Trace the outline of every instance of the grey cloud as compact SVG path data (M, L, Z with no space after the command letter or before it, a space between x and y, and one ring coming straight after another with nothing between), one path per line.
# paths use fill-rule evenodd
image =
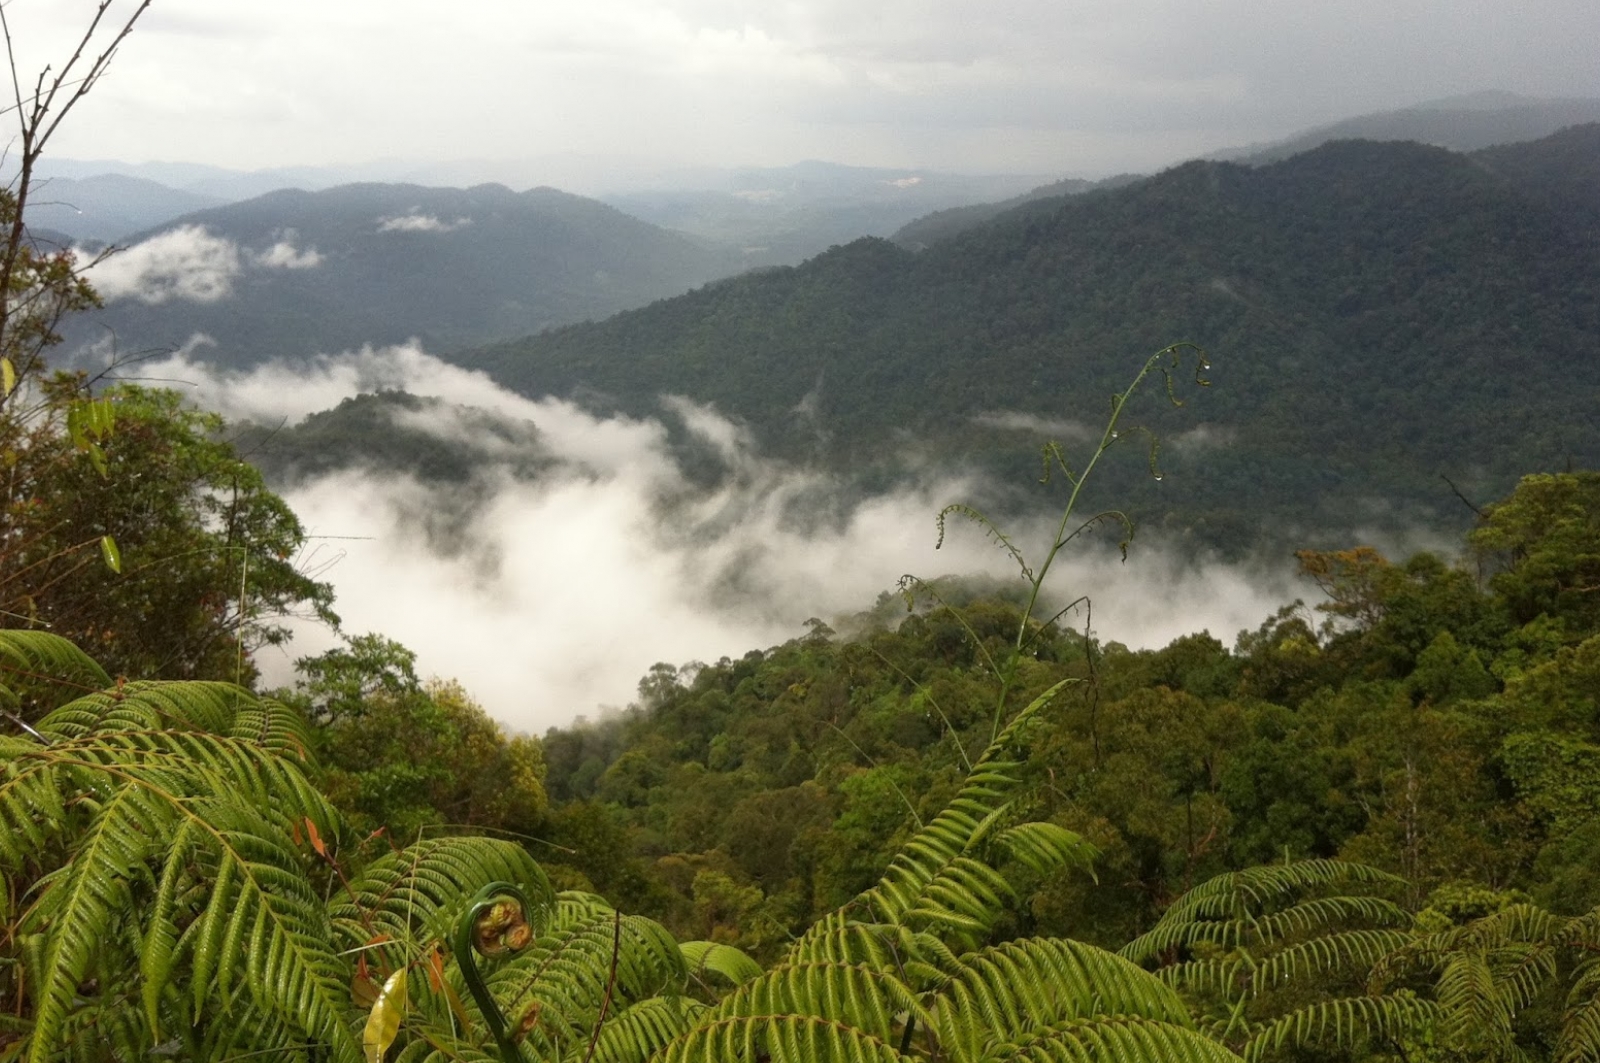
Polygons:
M583 5L530 5L484 0L452 18L448 35L422 9L364 0L330 6L306 0L236 0L223 15L210 0L170 0L123 55L100 95L117 95L63 130L65 154L138 156L156 142L166 154L231 165L348 161L426 150L462 157L502 158L509 144L538 144L546 152L628 152L669 162L786 163L802 158L957 169L1097 172L1169 164L1186 154L1293 132L1309 124L1487 87L1545 96L1600 95L1600 75L1590 42L1600 36L1600 8L1587 0L1549 0L1533 6L1482 0L1405 5L1377 0L1336 0L1320 5L1160 0L891 0L865 5L834 0L758 5L717 0L599 0ZM416 148L417 128L449 128L435 149ZM484 97L524 103L507 109L476 106Z

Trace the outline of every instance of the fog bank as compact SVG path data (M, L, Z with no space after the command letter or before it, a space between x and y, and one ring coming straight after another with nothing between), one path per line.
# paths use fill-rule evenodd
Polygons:
M659 418L598 417L568 402L524 399L410 346L347 353L221 377L185 355L140 370L152 377L180 381L196 402L234 419L292 423L360 392L396 388L490 411L513 422L532 422L544 461L537 477L512 475L503 435L485 433L449 407L406 415L408 424L482 456L472 491L349 467L285 491L310 536L304 562L337 588L336 608L348 633L381 632L417 651L421 671L459 679L500 721L534 732L632 700L639 678L656 662L715 661L797 637L810 617L832 620L865 610L903 575L979 574L1021 582L1015 565L973 525L953 523L942 549L936 549L935 515L951 501L981 501L978 485L955 476L937 477L847 506L842 483L764 458L743 427L682 397L664 397ZM1200 562L1141 537L1124 563L1110 544L1064 552L1049 582L1056 601L1091 595L1095 634L1136 647L1163 645L1178 635L1207 629L1227 643L1299 593L1287 572ZM302 624L287 651L266 650L259 663L271 684L292 681L292 659L337 645L333 632ZM724 466L717 488L696 487L667 444L671 425L702 443ZM1037 560L1055 527L1048 513L1008 532Z

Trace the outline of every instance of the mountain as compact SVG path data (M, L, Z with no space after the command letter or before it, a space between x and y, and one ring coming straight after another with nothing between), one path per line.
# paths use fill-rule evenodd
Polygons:
M738 248L745 266L792 265L833 246L864 236L888 236L908 223L931 212L985 203L1015 195L1040 183L1037 177L1010 175L971 176L916 169L902 170L846 166L810 160L789 167L707 170L677 175L662 175L660 188L603 196L604 201L644 220L718 244Z
M151 180L110 173L79 178L55 177L36 182L28 211L31 229L47 229L68 235L73 242L112 243L132 234L160 226L173 218L223 204L222 198L175 189Z
M180 345L199 332L216 341L206 356L226 366L418 338L430 347L463 346L604 316L684 291L737 268L733 259L593 201L543 187L518 194L496 184L460 190L369 183L312 192L288 190L190 214L126 240L132 246L92 274L107 302L103 310L83 317L69 339L86 342L110 330L122 351Z
M1026 204L1102 189L1120 187L1142 179L1141 175L1123 174L1097 181L1081 179L1062 179L999 202L975 204L936 211L915 220L897 230L890 238L894 243L912 250L921 250L934 243L980 225L999 215Z
M1458 526L1471 515L1440 475L1474 498L1505 492L1521 472L1600 462L1593 413L1600 408L1600 240L1595 240L1595 202L1583 180L1596 159L1593 130L1474 156L1409 143L1335 142L1270 166L1195 161L1126 187L1029 204L915 254L882 240L858 240L796 267L739 277L603 322L466 352L459 357L525 394L580 395L643 414L665 393L688 395L749 423L769 451L872 477L921 461L1023 454L1046 424L1070 417L1094 425L1140 358L1178 339L1198 342L1212 354L1214 387L1172 412L1154 387L1134 416L1165 437L1162 483L1149 479L1143 447L1128 447L1107 491L1157 521L1215 542L1277 530ZM1023 482L1025 462L993 467Z
M1504 92L1492 91L1426 102L1412 107L1354 117L1316 128L1275 143L1232 149L1209 156L1214 160L1243 162L1255 165L1286 159L1332 140L1359 139L1382 141L1414 141L1464 152L1542 138L1568 126L1600 122L1600 99L1535 99Z

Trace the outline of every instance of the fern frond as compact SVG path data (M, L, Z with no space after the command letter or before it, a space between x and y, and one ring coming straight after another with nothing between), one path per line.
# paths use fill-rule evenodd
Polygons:
M663 926L639 916L623 916L613 912L564 923L557 918L532 944L487 978L490 991L514 1026L524 1019L536 1018L527 1039L542 1056L559 1057L577 1040L588 1041L608 998L611 1008L620 1009L661 994L682 992L688 973L680 947Z
M38 899L22 921L21 933L43 935L46 941L37 989L34 1023L26 1058L32 1063L42 1063L68 1042L63 1028L76 1005L77 992L103 940L119 931L116 922L127 917L131 909L130 880L141 871L157 840L170 834L171 810L139 787L124 787L97 804L95 818L76 848L72 862L41 879Z
M701 1019L709 1009L703 1004L684 996L661 996L644 1000L607 1019L594 1042L592 1056L586 1044L576 1044L566 1057L568 1063L640 1063L644 1063Z
M551 918L557 901L544 873L521 846L501 840L477 837L443 837L423 840L373 861L350 882L348 890L330 905L329 916L345 948L373 947L383 966L390 970L412 961L428 942L449 940L451 926L479 887L488 882L508 882L520 887L535 910L526 913L530 925L536 929Z
M941 992L937 1020L941 1041L961 1058L980 1059L987 1043L1016 1041L1038 1025L1107 1015L1132 1015L1185 1027L1192 1025L1187 1010L1175 991L1157 978L1121 957L1082 943L1061 939L1027 939L998 946L961 958L962 969Z
M727 1063L769 1061L773 1063L900 1063L914 1058L900 1053L893 1045L847 1025L814 1016L779 1014L728 1018L701 1024L668 1045L657 1058L660 1063Z
M1260 989L1277 987L1298 979L1325 979L1332 975L1358 971L1365 974L1384 958L1410 941L1410 936L1406 931L1376 929L1348 931L1319 936L1279 951L1258 966L1254 981Z
M208 841L233 868L232 912L214 987L202 987L201 1002L214 991L226 994L241 962L251 999L293 1028L333 1048L337 1057L354 1057L359 1049L343 1018L349 999L345 967L333 947L334 933L321 898L302 868L301 858L282 823L229 802L210 800L193 805L193 818L210 836ZM210 904L225 900L214 890Z
M1287 1048L1329 1046L1347 1049L1358 1046L1371 1037L1380 1036L1396 1039L1419 1030L1438 1020L1439 1008L1431 1002L1407 996L1351 997L1322 1002L1294 1011L1267 1024L1246 1042L1241 1054L1251 1063Z
M1590 957L1578 966L1574 973L1573 981L1567 997L1564 1021L1553 1052L1554 1063L1600 1063L1600 957Z
M893 975L881 969L861 965L834 963L783 964L743 985L723 999L707 1018L713 1022L735 1017L756 1017L770 1015L799 1015L817 1017L844 1024L873 1037L886 1041L893 1038L898 1027L897 1014L908 1014L926 1027L931 1020L911 989Z
M1015 758L1036 717L1071 680L1055 683L1015 716L975 764L959 792L941 812L914 835L895 856L879 883L845 906L844 912L864 911L871 922L899 923L911 917L943 922L964 930L982 930L985 921L972 913L985 905L998 905L1000 894L1009 890L1003 879L985 866L981 872L974 854L992 832L998 833L1010 797L1022 784L1021 763ZM810 934L829 932L826 919L813 926L793 947L803 949Z
M1093 862L1100 852L1079 834L1049 822L1037 821L1015 825L999 832L992 841L995 848L1040 874L1046 874L1065 867L1076 867L1093 877Z
M239 708L258 705L249 693L212 684L172 684L142 688L124 701L100 695L77 699L45 718L55 740L0 765L0 818L20 829L0 840L0 864L31 860L54 866L39 878L24 923L41 940L36 1021L26 1048L27 1060L49 1057L73 1015L83 1012L76 989L92 965L111 955L130 956L143 981L121 1008L153 1036L176 1028L202 1038L208 1022L232 1023L246 1001L284 1028L285 1037L329 1045L338 1058L353 1058L357 1048L342 1021L349 997L322 900L306 875L304 858L291 837L291 823L310 821L331 832L335 814L293 760L258 740L190 730L197 723L227 727ZM188 974L186 993L174 996L174 980ZM134 905L135 892L153 903Z
M43 711L80 696L87 691L98 690L112 686L112 680L98 664L69 640L44 631L0 629L0 703L18 707L24 697L31 697Z
M943 508L936 517L937 530L936 549L942 547L947 530L947 522L950 515L958 515L978 525L988 537L1003 549L1018 566L1022 577L1030 583L1034 581L1034 574L1022 552L1002 529L989 517L975 507L962 503L953 503Z
M901 980L921 992L936 990L961 968L961 962L949 946L933 934L915 931L904 925L861 923L850 921L839 912L820 920L790 949L784 962L797 964L825 962L865 965L893 971Z
M1295 932L1303 932L1359 917L1385 925L1409 925L1410 917L1395 905L1373 897L1319 898L1295 904L1292 900L1304 891L1339 884L1388 885L1400 882L1395 876L1364 865L1335 860L1307 860L1222 874L1188 891L1168 908L1152 929L1125 945L1118 954L1142 964L1200 940L1233 946L1253 940L1274 941ZM1274 914L1267 911L1276 905L1281 909Z
M1091 1020L1073 1020L1043 1025L1011 1043L995 1046L983 1057L984 1063L1159 1063L1239 1063L1239 1058L1222 1045L1192 1029L1134 1016L1116 1016Z
M709 982L708 975L717 974L734 986L739 986L762 974L762 967L742 951L729 945L707 941L693 941L680 943L680 949L691 977L704 984Z

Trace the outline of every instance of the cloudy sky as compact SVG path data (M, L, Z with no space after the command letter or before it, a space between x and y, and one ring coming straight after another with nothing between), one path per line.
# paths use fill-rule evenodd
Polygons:
M59 157L200 162L246 169L295 164L352 165L379 159L550 159L551 172L571 172L573 157L621 170L694 163L782 165L810 157L855 164L965 171L1087 175L1157 167L1203 151L1279 137L1318 123L1450 95L1496 88L1534 96L1600 96L1600 5L1588 0L1329 0L1317 4L1231 0L593 0L563 3L496 0L156 0L101 85L53 146ZM63 59L95 6L93 0L10 0L6 8L24 72Z

